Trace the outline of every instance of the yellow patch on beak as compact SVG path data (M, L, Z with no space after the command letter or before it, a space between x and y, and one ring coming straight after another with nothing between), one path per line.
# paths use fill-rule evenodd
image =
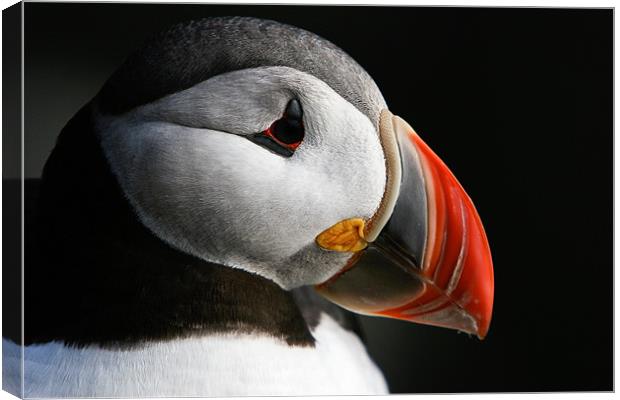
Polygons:
M343 252L357 252L366 248L368 243L364 238L364 229L365 223L363 219L357 218L353 218L341 221L319 234L316 238L316 243L321 247L328 250Z

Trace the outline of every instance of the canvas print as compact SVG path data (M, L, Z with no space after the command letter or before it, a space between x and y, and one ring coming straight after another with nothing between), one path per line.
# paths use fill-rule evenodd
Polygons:
M501 19L525 18L569 26L571 21L608 22L608 11L539 14L526 11L379 7L331 7L25 3L4 11L4 38L19 39L20 18L23 14L24 45L4 48L24 57L5 65L5 82L11 72L23 67L23 87L7 86L23 104L23 120L6 118L5 127L14 130L6 148L22 149L5 158L3 181L6 226L21 229L4 263L3 389L20 397L203 397L283 395L376 395L392 393L539 390L611 390L610 301L611 281L600 283L590 299L599 299L600 325L572 349L600 362L598 372L572 382L532 370L520 380L494 379L525 361L517 355L522 322L532 338L522 342L530 356L562 325L563 309L546 309L561 291L580 292L567 278L535 269L544 267L534 219L531 236L517 236L522 222L501 220L509 213L530 213L527 195L498 200L519 181L511 167L528 175L537 151L515 143L506 154L519 154L520 165L498 160L508 138L499 127L507 123L500 109L481 111L469 118L498 122L497 131L459 123L450 98L472 99L465 109L519 92L498 87L500 79L466 96L462 89L482 78L484 71L444 78L463 86L442 86L413 50L420 42L421 55L445 53L454 61L478 44L443 30L440 36L418 37L409 32L409 25L387 28L399 14L427 20L427 28L454 18L456 28L479 40L477 21L496 28L512 46L471 55L477 64L495 65L524 39L501 27ZM591 266L607 277L611 270L608 223L603 222L594 234L605 238ZM433 86L444 92L429 100L438 118L415 123L411 110ZM593 47L588 37L577 44L563 37L554 48L581 49L591 59L611 49ZM576 230L591 221L569 216L555 227ZM580 247L567 247L577 261L595 245L584 237ZM554 275L553 287L542 297L537 294L537 277L544 282ZM610 139L607 109L602 109L600 138ZM610 210L607 197L592 189L602 214ZM518 314L506 298L518 288L521 301ZM553 183L541 186L533 178L532 189L555 194ZM587 80L586 90L605 90L605 82ZM362 34L364 21L377 18L378 28ZM606 177L608 164L586 166ZM486 381L467 377L494 368ZM552 351L541 359L553 365L561 364ZM442 155L451 153L465 180ZM450 380L437 375L438 367L458 376ZM497 271L504 285L496 285L501 307L494 304ZM571 267L560 258L548 268ZM355 23L334 25L348 15ZM442 357L456 362L443 368ZM443 134L450 123L459 130ZM434 142L433 124L441 133ZM526 325L546 320L549 326Z

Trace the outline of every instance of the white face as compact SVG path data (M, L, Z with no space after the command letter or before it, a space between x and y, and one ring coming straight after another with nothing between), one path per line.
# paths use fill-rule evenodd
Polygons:
M370 218L378 207L385 188L386 174L384 157L376 128L369 119L322 81L308 74L286 67L268 67L236 71L216 76L184 91L173 94L119 116L96 115L96 127L104 152L121 187L143 223L160 238L176 248L205 260L255 273L274 281L285 289L324 282L345 266L352 253L331 252L318 247L314 242L317 235L339 221L349 218ZM283 157L249 140L246 136L262 132L281 117L290 99L297 99L302 106L305 137L291 157Z

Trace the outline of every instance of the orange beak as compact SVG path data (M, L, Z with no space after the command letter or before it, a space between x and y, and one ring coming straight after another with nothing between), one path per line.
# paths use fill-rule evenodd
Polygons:
M367 230L360 235L365 237L367 248L354 253L347 267L334 277L316 287L317 291L333 302L357 313L394 318L455 329L485 337L490 325L493 301L494 283L491 253L481 220L471 200L449 169L404 120L384 110L381 116L381 138L385 153L388 178L384 200L376 214L366 225Z

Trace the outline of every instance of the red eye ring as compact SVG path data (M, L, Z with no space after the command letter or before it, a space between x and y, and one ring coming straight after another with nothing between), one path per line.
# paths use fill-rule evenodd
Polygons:
M300 102L296 99L292 99L288 103L282 117L274 122L265 130L259 133L246 136L248 139L272 152L284 157L291 157L304 139L305 133L303 119L303 112Z
M263 135L274 141L274 143L292 152L298 148L304 138L303 112L300 103L296 98L289 101L282 117L274 122L267 130L263 132Z
M287 148L293 151L297 149L302 142L303 138L297 140L290 143L286 143L276 137L278 136L282 137L282 134L279 132L277 136L274 132L277 132L276 129L283 130L275 125L282 122L284 119L283 117L282 119L275 121L268 129L263 132L264 135L270 138L279 145L283 147ZM302 131L303 129L303 123L302 126Z

